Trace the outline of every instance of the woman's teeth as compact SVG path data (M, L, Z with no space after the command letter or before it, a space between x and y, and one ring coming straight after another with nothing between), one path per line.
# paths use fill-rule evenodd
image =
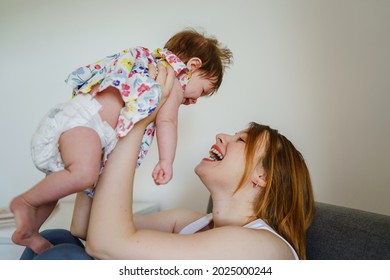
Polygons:
M209 157L211 160L218 161L222 160L223 158L222 154L214 148L210 149L209 153Z

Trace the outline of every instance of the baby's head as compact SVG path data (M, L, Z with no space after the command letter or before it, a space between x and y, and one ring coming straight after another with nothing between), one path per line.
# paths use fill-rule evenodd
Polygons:
M232 52L227 48L222 46L215 37L209 37L193 29L186 29L172 36L167 42L164 47L175 54L177 56L188 66L193 74L191 77L189 85L192 88L195 83L194 81L197 80L196 84L203 83L202 88L206 89L205 90L203 95L210 95L218 90L222 82L225 69L232 63L233 59Z

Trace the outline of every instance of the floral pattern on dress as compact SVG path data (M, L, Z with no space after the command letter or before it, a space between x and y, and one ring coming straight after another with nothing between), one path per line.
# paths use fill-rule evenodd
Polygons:
M173 67L175 75L179 80L184 91L190 77L190 73L184 63L175 55L167 49L157 49L151 52L146 48L142 47L127 48L121 52L104 58L96 62L77 69L70 74L65 81L69 85L73 88L73 95L90 93L91 89L94 85L100 84L97 92L102 91L110 86L117 88L120 92L125 105L121 110L116 127L117 140L105 147L101 168L101 172L109 155L114 148L119 138L125 136L133 127L138 122L148 116L155 110L159 103L162 91L162 86L149 76L148 65L151 64L157 66L157 62L164 61ZM142 142L137 164L139 166L146 155L152 142L154 135L154 123L151 123L145 131Z

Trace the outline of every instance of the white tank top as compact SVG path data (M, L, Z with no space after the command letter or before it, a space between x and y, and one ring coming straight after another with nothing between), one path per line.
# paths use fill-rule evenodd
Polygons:
M178 233L181 234L192 234L197 232L206 226L210 224L213 219L212 214L211 212L210 214L206 215L186 226ZM253 229L260 229L267 230L277 236L285 242L289 247L293 254L295 259L299 261L299 258L293 247L281 236L277 233L268 225L261 219L257 219L253 221L243 226L243 227Z

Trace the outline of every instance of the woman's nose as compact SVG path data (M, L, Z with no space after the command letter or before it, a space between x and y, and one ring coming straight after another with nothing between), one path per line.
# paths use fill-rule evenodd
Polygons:
M216 143L218 144L219 143L223 143L222 138L222 134L217 134L216 137Z
M219 133L221 134L217 134L216 136L216 140L217 144L220 143L220 144L224 144L228 142L229 140L230 135Z

